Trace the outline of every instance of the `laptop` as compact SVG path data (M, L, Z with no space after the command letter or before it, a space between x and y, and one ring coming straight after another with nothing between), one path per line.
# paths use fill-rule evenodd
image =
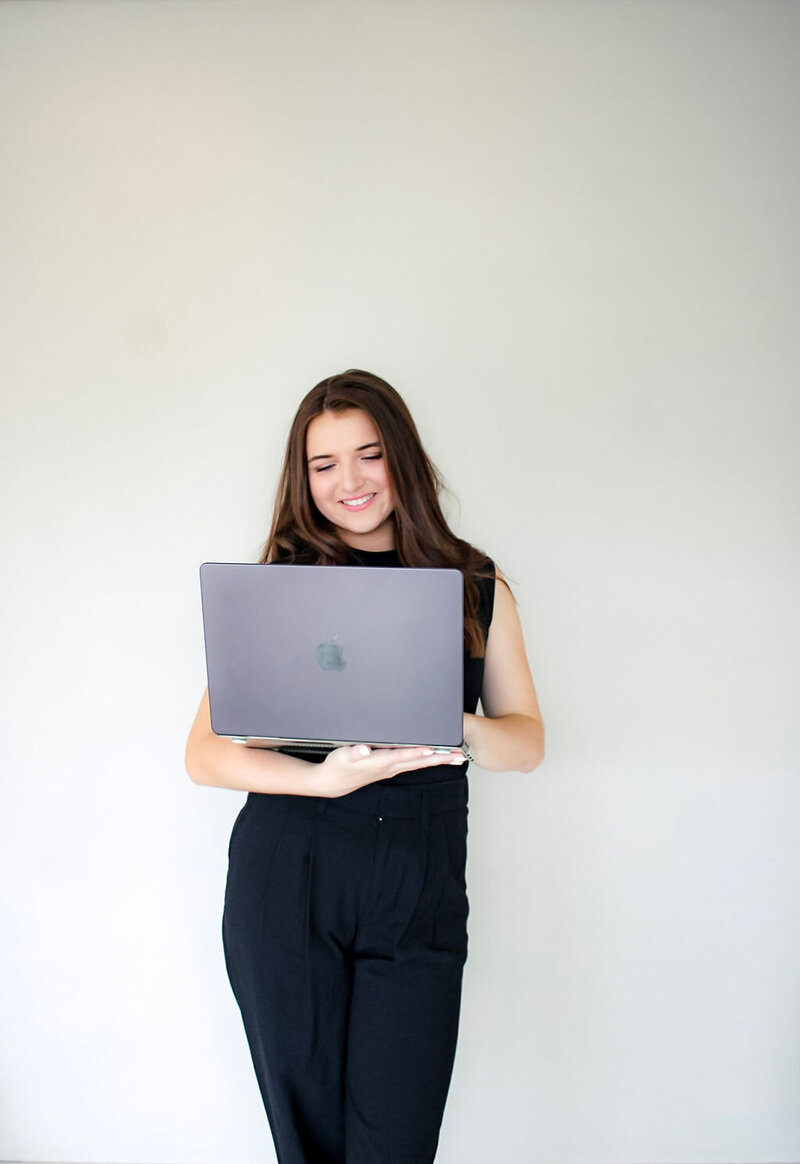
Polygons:
M211 722L214 733L249 746L324 752L343 744L420 745L449 750L463 747L463 579L459 570L226 563L208 562L199 567Z

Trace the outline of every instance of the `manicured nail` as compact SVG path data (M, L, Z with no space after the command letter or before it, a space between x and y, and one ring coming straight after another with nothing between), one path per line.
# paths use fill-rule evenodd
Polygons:
M431 748L425 748L423 751L423 755L426 756L430 756L434 754L434 750Z
M370 748L367 746L360 746L358 750L359 754L364 757L368 756L370 753Z

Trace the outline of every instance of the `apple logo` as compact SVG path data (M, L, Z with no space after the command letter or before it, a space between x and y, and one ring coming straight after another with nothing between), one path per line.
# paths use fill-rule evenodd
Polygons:
M334 635L329 642L320 643L316 649L316 656L319 666L326 671L341 671L348 665L343 654L343 648L338 642L338 635Z

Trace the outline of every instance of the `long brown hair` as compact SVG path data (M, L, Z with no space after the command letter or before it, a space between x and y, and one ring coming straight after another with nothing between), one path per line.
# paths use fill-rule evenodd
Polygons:
M321 381L304 397L292 422L276 497L272 526L260 559L262 563L278 561L313 564L347 564L351 548L341 540L335 526L321 515L310 496L306 452L306 433L310 421L325 411L340 412L358 407L370 416L378 431L395 500L395 538L399 561L407 567L446 567L459 569L464 577L464 622L465 644L472 657L484 656L484 640L477 617L479 598L476 578L495 576L485 554L451 532L440 506L443 479L423 448L414 422L404 400L387 382L369 372L352 369Z

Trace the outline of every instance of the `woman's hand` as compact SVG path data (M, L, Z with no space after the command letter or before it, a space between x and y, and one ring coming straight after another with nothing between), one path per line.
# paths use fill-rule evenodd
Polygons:
M315 770L310 779L312 795L334 798L348 794L363 786L395 776L402 772L444 765L462 765L466 759L462 751L456 750L446 753L440 753L426 747L382 747L373 749L365 745L347 745L331 751L322 763L315 766Z

